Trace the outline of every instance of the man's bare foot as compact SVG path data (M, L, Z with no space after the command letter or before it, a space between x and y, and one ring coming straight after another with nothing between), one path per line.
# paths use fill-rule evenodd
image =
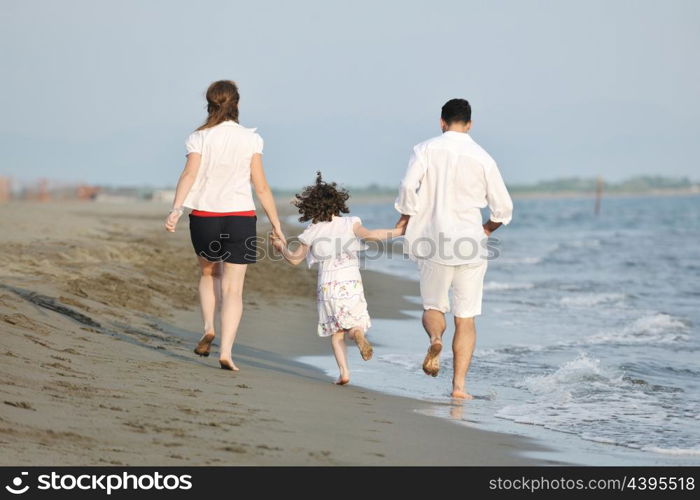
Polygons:
M373 354L373 348L369 341L366 338L362 330L354 329L354 339L357 345L363 360L367 361L371 359Z
M224 359L220 359L219 362L222 369L233 371L239 371L239 368L234 364L232 360Z
M208 357L210 353L212 343L215 338L215 332L211 331L206 333L202 336L194 350L195 353L201 356Z
M451 394L452 399L453 398L458 399L473 400L473 396L465 391L461 390L454 389Z
M336 385L340 385L340 386L348 384L350 381L350 380L349 376L339 376L339 378L334 382Z
M434 377L438 376L439 370L439 356L442 349L442 345L441 341L433 341L427 353L423 363L423 370L426 375L430 375Z

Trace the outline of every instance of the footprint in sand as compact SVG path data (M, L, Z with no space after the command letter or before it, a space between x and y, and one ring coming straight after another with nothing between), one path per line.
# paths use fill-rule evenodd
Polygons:
M36 411L36 409L32 407L30 403L25 401L4 401L4 404L17 408L21 409L25 409L29 410Z

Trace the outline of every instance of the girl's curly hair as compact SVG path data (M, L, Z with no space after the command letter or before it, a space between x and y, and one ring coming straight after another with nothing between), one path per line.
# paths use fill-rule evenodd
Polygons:
M346 203L350 196L347 190L338 187L335 182L329 183L324 182L320 171L317 172L315 184L305 187L301 194L296 194L295 199L292 203L299 211L301 215L299 222L305 222L310 220L314 223L331 221L333 216L336 216L342 213L350 213Z

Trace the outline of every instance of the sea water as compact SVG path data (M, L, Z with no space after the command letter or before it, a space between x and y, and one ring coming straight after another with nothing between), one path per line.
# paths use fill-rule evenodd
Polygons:
M449 399L452 360L449 347L451 328L447 333L439 377L426 377L420 368L428 342L420 324L421 305L417 297L409 320L374 320L368 337L375 343L375 358L367 364L351 349L352 383L379 391L421 399L432 403L427 413L465 425L535 437L559 450L559 459L583 464L700 464L700 196L626 197L604 199L600 215L594 215L592 199L516 199L513 222L492 235L497 256L490 261L485 280L483 314L477 320L477 346L468 379L468 389L476 399L459 404ZM364 259L364 267L417 280L416 264L395 254ZM390 204L353 205L352 210L370 228L393 226L398 215ZM329 350L328 356L302 358L334 375L337 369Z

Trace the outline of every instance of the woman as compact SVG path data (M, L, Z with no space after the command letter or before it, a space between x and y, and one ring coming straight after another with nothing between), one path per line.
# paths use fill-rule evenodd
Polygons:
M239 91L234 81L222 80L211 84L206 93L208 116L204 124L191 134L186 141L187 161L177 185L173 207L165 222L165 229L173 233L185 207L193 209L189 216L191 238L201 270L199 290L204 327L204 333L194 351L201 356L208 356L215 336L215 311L220 308L221 322L221 345L219 362L222 369L239 371L232 359L232 348L242 314L242 292L247 265L256 262L256 216L251 183L272 226L274 235L284 240L273 196L265 177L262 160L263 139L252 129L245 128L238 123Z

